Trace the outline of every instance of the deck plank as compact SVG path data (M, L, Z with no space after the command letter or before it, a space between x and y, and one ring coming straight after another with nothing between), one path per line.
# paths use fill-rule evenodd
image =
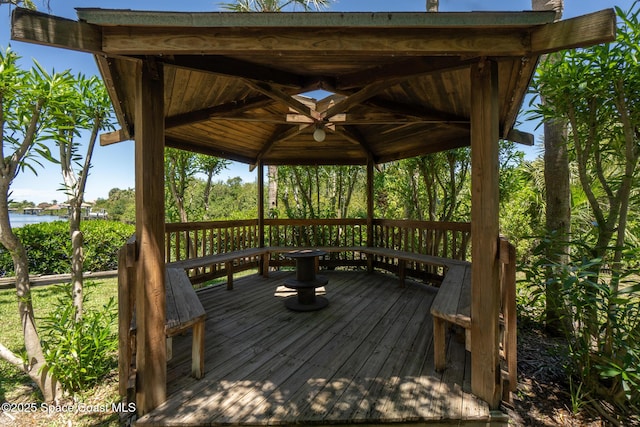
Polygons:
M395 276L357 272L322 272L330 279L325 291L330 306L317 312L297 313L285 309L283 299L288 293L277 291L285 276L292 273L276 272L267 279L257 276L237 279L233 290L228 291L222 287L200 290L198 295L207 312L206 330L205 377L198 381L189 377L190 346L190 335L174 337L174 358L168 365L168 401L137 421L139 425L256 425L368 423L473 420L489 420L488 406L468 393L468 356L462 343L450 337L448 359L451 366L442 373L436 373L433 368L431 304L436 291L429 286L408 281L406 288L400 288Z
M398 340L398 336L407 324L409 317L418 307L424 293L415 288L403 293L394 304L382 317L347 363L337 371L337 375L348 378L350 373L355 376L341 395L333 394L336 399L330 411L320 418L329 420L334 419L349 420L361 402L367 395L369 389L374 382L381 367L390 355ZM428 316L428 305L424 315ZM312 421L315 417L309 417Z

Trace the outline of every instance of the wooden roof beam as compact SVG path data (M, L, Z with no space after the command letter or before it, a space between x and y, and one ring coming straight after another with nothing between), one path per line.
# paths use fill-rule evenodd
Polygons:
M381 31L380 27L363 26L347 28L343 27L317 26L312 33L305 26L275 27L266 26L251 28L192 26L177 27L116 25L97 25L70 20L16 7L12 16L12 39L98 54L125 55L220 55L238 53L267 52L272 54L302 52L332 53L342 55L374 55L415 56L456 54L466 56L515 56L548 53L557 50L614 41L616 29L615 11L610 9L554 23L514 27L498 25L490 31L480 26L454 26L455 22L448 22L445 26L397 28L390 26Z
M383 163L429 154L447 150L464 147L468 147L470 144L469 138L466 137L462 138L458 138L450 140L446 140L424 146L413 148L400 152L380 156L379 162Z
M103 52L114 55L230 55L241 53L245 55L266 53L276 55L282 54L311 53L351 56L406 56L449 55L454 54L472 56L518 56L530 53L528 29L500 28L490 31L485 28L468 28L463 31L459 28L389 28L382 31L376 28L334 28L316 29L312 32L307 28L294 27L276 28L221 28L113 26L103 28Z
M285 141L300 134L307 126L303 125L299 126L293 126L290 125L286 126L280 126L266 142L254 160L250 161L250 171L253 171L257 166L269 152L276 143Z
M249 110L266 106L274 102L272 98L262 95L249 98L236 102L232 102L215 106L178 115L165 118L165 129L170 129L176 127L187 125L208 120L214 117L225 118L223 117L236 115Z
M375 97L365 101L365 104L368 106L390 114L400 114L405 116L408 118L415 118L417 122L432 122L454 124L462 124L466 125L470 123L470 119L465 117L439 112L441 111L429 111L428 109L424 108L419 111L414 106L396 102L380 99Z
M336 132L340 133L343 137L352 142L357 143L361 147L367 158L375 164L378 162L374 155L366 139L357 129L351 128L346 128L341 126L337 128Z
M120 100L125 99L124 95L118 91L122 86L118 73L114 68L114 61L118 61L118 59L106 57L102 55L94 55L95 60L112 103L117 120L122 127L119 141L113 139L114 135L105 136L103 142L103 136L101 136L100 145L108 145L114 143L132 139L133 135L133 124L128 122L125 112L125 106L121 104Z
M258 83L246 80L245 83L255 90L273 99L274 101L282 103L301 114L314 120L321 120L321 115L314 109L278 88L267 83L260 82Z
M531 33L531 49L533 53L538 55L566 49L589 46L614 41L616 36L616 17L614 9L607 9L598 12L544 25L533 29Z
M181 150L190 151L206 155L223 158L249 164L253 161L251 158L226 151L211 148L209 149L200 144L195 144L189 141L183 139L170 136L166 136L165 141L165 145L168 147L176 148Z
M528 146L533 146L535 142L535 138L533 134L517 130L518 129L511 129L506 136L506 140Z
M309 84L308 79L300 75L245 61L218 55L199 56L193 55L179 55L164 59L163 62L181 68L202 72L215 74L228 77L237 77L258 82L291 87L299 90Z
M367 112L361 113L357 112L332 116L327 118L326 122L338 124L342 126L365 125L383 125L402 124L409 123L413 124L430 123L447 123L451 122L450 117L444 117L441 115L428 116L428 115L419 116L390 112L377 112ZM306 116L289 114L292 117L286 121L289 123L294 122L302 122L313 123L313 120L306 118ZM455 123L469 123L469 120L456 120ZM235 120L233 117L228 119Z
M350 108L359 104L373 97L379 93L396 84L397 84L397 81L383 81L381 82L373 83L339 101L322 113L322 118L329 118L341 113L347 112Z
M100 146L106 146L114 144L132 139L128 132L124 131L123 128L115 131L101 134L100 137Z
M336 86L338 90L346 90L384 81L399 79L403 80L435 73L440 73L462 69L466 69L478 59L462 59L459 57L450 57L440 58L436 61L428 57L419 57L417 58L412 58L363 70L340 76L336 80Z
M102 52L102 32L99 26L48 15L43 13L22 8L15 8L12 15L11 38L15 40L28 42L97 54Z

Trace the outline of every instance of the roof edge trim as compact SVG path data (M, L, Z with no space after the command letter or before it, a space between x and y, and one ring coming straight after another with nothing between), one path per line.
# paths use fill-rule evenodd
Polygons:
M134 25L139 26L174 27L295 27L343 27L366 28L405 27L421 28L426 27L529 27L553 22L555 15L554 11L494 12L441 12L437 13L417 12L291 12L284 13L252 12L245 13L231 12L189 12L145 11L93 8L76 8L79 20L92 24L104 26Z

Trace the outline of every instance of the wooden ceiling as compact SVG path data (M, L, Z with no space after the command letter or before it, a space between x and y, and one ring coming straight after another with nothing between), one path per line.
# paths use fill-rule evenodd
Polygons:
M135 136L135 75L143 60L164 80L165 144L252 164L364 164L368 161L379 163L470 145L470 65L485 57L495 60L498 66L500 137L530 143L533 137L512 130L539 56L558 49L589 45L612 40L615 34L615 14L610 9L553 24L554 12L410 13L199 13L143 12L124 10L78 9L79 21L72 21L17 8L13 15L12 38L94 53L113 102L122 130L102 137L103 145ZM325 140L317 143L312 134L319 127L326 132Z

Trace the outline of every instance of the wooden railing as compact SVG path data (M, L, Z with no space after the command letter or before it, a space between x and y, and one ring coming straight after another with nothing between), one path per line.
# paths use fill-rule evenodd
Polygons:
M501 347L502 371L506 373L506 384L503 390L503 400L511 402L510 392L515 392L517 385L517 324L516 301L516 250L514 245L509 242L506 238L501 237L499 249L500 271L501 299L501 323L502 327L500 341Z
M367 235L365 219L315 219L311 220L301 219L267 219L265 223L265 245L270 246L279 246L283 247L292 246L305 247L312 246L339 246L343 247L366 246L366 239Z
M326 247L357 248L367 246L367 221L362 219L269 219L265 221L265 246L270 247ZM328 268L345 267L366 267L366 258L357 250L344 250L337 252L331 252L322 258L321 265ZM293 260L286 258L281 252L271 255L270 266L277 267L293 265Z
M370 245L376 247L394 249L455 259L466 260L470 241L470 223L391 220L373 219L372 237L368 240L367 219L265 219L263 240L265 247L329 247L356 248ZM237 220L191 223L170 223L165 226L166 262L183 260L255 247L259 247L261 240L259 234L258 220ZM357 249L329 253L323 260L322 265L331 268L347 266L362 267L366 265L366 258ZM407 275L425 279L438 274L433 267L413 264L407 266ZM191 277L208 278L223 277L226 273L222 267L211 266L206 269L189 272ZM374 265L391 271L397 270L396 260L376 257ZM291 260L274 255L270 262L270 266L277 267L292 264ZM257 267L257 259L252 259L245 268Z
M467 252L470 244L471 228L470 223L458 222L442 222L375 219L374 224L374 235L373 246L378 247L431 255L458 260L467 260Z
M470 244L471 230L470 223L454 222L441 222L375 219L373 225L373 247L398 250L459 260L469 260L467 255ZM405 274L430 282L442 280L443 272L443 267L416 263L405 263ZM378 256L373 259L374 266L393 272L398 272L398 259Z
M130 342L132 320L134 316L134 311L136 295L136 249L135 236L132 236L125 245L121 247L119 251L118 270L118 312L119 344L119 355L118 359L119 369L119 392L121 397L127 397L128 402L135 401L135 370L132 365L133 357L132 350L132 346Z
M229 221L195 222L191 223L166 223L165 228L165 261L170 262L201 257L206 255L224 253L236 250L246 249L259 246L258 225L258 220L233 220Z

